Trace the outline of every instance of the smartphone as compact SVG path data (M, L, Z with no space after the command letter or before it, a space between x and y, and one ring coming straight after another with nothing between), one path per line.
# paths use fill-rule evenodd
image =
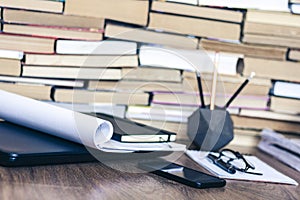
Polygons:
M163 177L195 188L207 188L222 187L226 185L226 181L225 180L205 173L188 168L184 166L173 163L163 162L149 162L145 163L140 163L139 165L141 169L150 171L150 172Z

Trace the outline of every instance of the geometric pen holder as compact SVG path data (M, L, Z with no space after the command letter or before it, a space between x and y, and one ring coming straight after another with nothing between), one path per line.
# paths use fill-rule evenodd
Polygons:
M195 111L188 119L188 135L195 145L204 151L217 151L226 145L232 140L234 136L233 129L233 123L229 113L226 109L216 107L214 110L210 110L208 105L208 108L200 108Z

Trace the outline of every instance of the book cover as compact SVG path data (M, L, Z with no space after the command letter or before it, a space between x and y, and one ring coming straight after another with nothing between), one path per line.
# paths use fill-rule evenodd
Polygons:
M23 9L48 12L58 13L62 13L63 11L63 2L48 1L32 0L21 1L19 0L0 0L0 5L4 7L13 8Z
M188 92L160 92L156 91L154 92L153 93L153 98L152 103L166 105L191 106L198 107L200 106L199 94L198 93ZM268 108L267 105L269 98L268 96L243 95L241 95L233 101L230 107L231 108L245 108L252 109L265 110ZM226 94L217 94L216 97L216 105L222 107L224 106L231 96ZM210 102L210 94L204 94L204 99L206 103Z
M214 69L214 61L216 56L216 52L207 51L199 50L192 50L180 49L165 47L160 47L147 45L143 45L140 49L140 62L142 66L150 66L162 68L177 69L188 71L194 71L198 70L203 73L212 73ZM218 71L220 74L235 75L237 74L237 69L239 58L244 57L240 54L219 53L219 64Z
M4 8L3 11L3 15L2 19L4 22L22 24L40 25L47 26L71 27L78 28L84 28L103 29L104 27L104 19L102 18L87 17L70 15L65 15L62 13L56 13L40 12L24 10L10 9Z
M137 45L135 42L119 41L113 40L97 41L93 41L71 40L64 40L58 39L56 42L56 53L60 54L64 54L87 55L133 55L137 54Z
M242 54L245 56L255 57L260 58L267 58L279 60L286 60L287 48L281 47L272 46L260 45L255 45L247 44L239 42L238 43L234 42L225 41L208 39L202 38L199 43L199 47L204 49L206 50L213 51L226 52L233 53Z
M235 10L226 9L222 9L211 7L204 7L181 4L169 2L157 1L153 1L152 3L151 10L153 11L169 13L180 15L196 17L223 21L230 22L241 23L243 19L243 13Z
M198 42L198 38L178 34L174 33L166 32L160 30L158 31L144 27L138 28L134 26L125 25L123 24L107 23L105 30L105 37L112 39L119 39L129 41L133 41L138 42L144 44L152 44L172 47L186 49L197 49Z
M300 99L300 84L298 83L289 82L279 81L275 81L271 90L271 94L277 96L285 97L290 98L295 98Z
M54 26L32 25L27 25L11 24L6 23L2 24L2 30L4 33L17 34L42 37L55 38L73 39L90 40L102 40L103 36L102 37L103 30L99 29L94 30L96 29L77 28L73 28L63 27Z
M249 57L245 57L244 60L244 65L243 74L244 76L248 76L252 73L250 72L255 72L257 77L269 79L273 79L291 81L295 81L295 82L299 81L300 70L300 66L299 63L295 62L287 61L282 61L266 59L255 58Z
M159 129L142 124L135 122L133 122L127 119L123 119L118 117L114 117L107 115L103 114L99 114L98 116L106 120L111 122L114 128L114 132L112 138L112 139L116 140L120 142L126 142L130 143L141 142L149 143L150 142L174 142L176 139L176 133L171 132Z
M145 25L147 24L149 5L149 0L100 0L102 1L94 0L86 0L83 4L81 0L72 0L67 2L66 0L64 13L68 15L74 15L94 17L105 18L130 23L141 25Z
M0 36L0 49L11 50L26 52L39 53L47 53L49 54L54 53L55 39L51 38L40 37L36 37L25 35L11 34L7 34L1 33Z
M150 12L150 18L149 27L153 29L158 29L166 31L170 31L182 34L189 35L204 37L208 37L215 38L230 40L238 41L240 38L241 27L240 24L223 22L203 19L199 18L179 16L169 14L165 14L153 12Z

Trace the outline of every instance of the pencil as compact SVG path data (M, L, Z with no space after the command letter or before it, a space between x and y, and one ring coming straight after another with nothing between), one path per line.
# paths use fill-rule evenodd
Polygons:
M195 73L197 74L197 78L198 86L199 93L201 105L201 108L205 108L205 104L204 99L203 90L201 80L200 72Z
M213 83L212 84L211 98L210 105L210 110L214 110L215 104L216 91L217 83L218 66L219 62L219 53L217 52L215 56L214 65Z
M224 107L228 108L232 102L239 94L242 90L255 75L255 72L251 72L250 76L246 79L243 83L237 90L229 100L226 104L226 106Z

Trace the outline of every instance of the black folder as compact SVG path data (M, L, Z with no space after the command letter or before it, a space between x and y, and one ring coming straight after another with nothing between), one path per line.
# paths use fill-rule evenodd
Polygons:
M60 164L72 163L91 162L98 162L98 158L101 161L113 161L135 159L135 160L145 158L145 156L152 157L158 157L167 155L173 152L167 152L169 151L153 152L148 152L144 151L124 154L125 153L113 153L103 152L96 149L87 148L83 145L76 143L57 137L34 130L4 121L0 121L0 165L9 167L18 166L28 166L39 165Z
M6 122L2 121L0 124L0 165L5 166L28 166L33 165L54 164L97 161L88 151L83 145L78 144L34 130Z

